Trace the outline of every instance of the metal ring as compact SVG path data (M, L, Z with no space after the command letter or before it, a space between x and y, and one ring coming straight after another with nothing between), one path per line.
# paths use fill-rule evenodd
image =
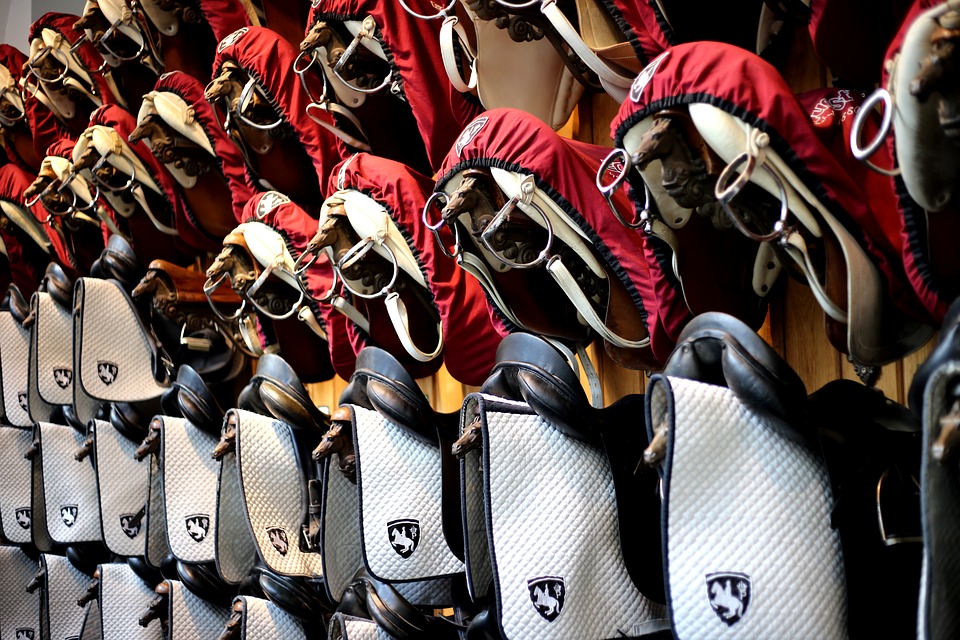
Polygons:
M721 204L730 202L749 182L757 163L757 157L745 150L734 158L722 171L715 184L715 196ZM743 173L736 174L736 169L746 162Z
M308 248L300 254L294 263L294 274L298 276L305 274L308 269L314 265L319 258L320 250L313 251ZM304 265L304 259L308 257L310 258Z
M222 321L229 323L240 318L243 314L245 310L247 302L246 297L241 297L241 304L235 313L229 316L224 315L213 301L211 295L218 290L229 277L228 273L225 272L220 274L214 282L210 276L203 285L203 291L206 298L215 315Z
M35 197L29 200L25 200L24 203L25 207L30 208L34 206L41 198L51 190L53 186L53 182L52 181L46 185Z
M527 0L526 2L518 3L514 3L508 2L504 0L495 0L496 3L506 8L519 10L520 9L525 9L541 3L541 0Z
M887 169L879 167L871 162L869 158L878 151L883 142L889 134L892 126L894 107L893 99L888 90L879 87L863 102L854 119L850 135L850 145L853 156L858 160L864 163L873 170L884 175L895 176L900 174L900 168ZM870 115L879 103L883 103L884 107L880 127L876 135L865 147L861 147L860 140L863 128Z
M781 179L764 163L759 166L768 173L777 185L781 204L779 220L775 224L772 232L765 234L759 234L751 230L737 212L729 206L729 200L719 200L722 208L733 223L744 235L758 242L767 242L775 240L783 236L788 230L787 223L789 212L786 189ZM743 162L742 156L750 154L741 154L728 167ZM718 178L717 189L721 186Z
M389 259L393 266L393 272L390 282L375 294L365 294L353 288L341 270L363 258L377 242L371 237L356 244L348 250L335 266L335 271L339 273L343 286L352 294L363 299L374 299L386 295L392 291L399 275L399 262L394 252L384 243L379 243L389 254Z
M283 123L284 119L282 113L274 123L263 125L250 120L243 112L247 101L254 90L260 88L256 86L256 79L252 76L246 84L240 94L235 112L238 119L249 126L262 131L270 131L275 129Z
M448 200L447 194L441 191L435 191L430 196L425 203L422 212L421 219L425 226L432 231L436 231L443 227L447 222L442 217L435 225L428 220L428 211L430 207L434 205L439 198L443 198L444 200Z
M598 189L616 218L624 226L631 229L641 228L645 221L643 216L636 222L628 222L621 214L613 203L612 196L622 185L626 179L633 164L629 154L625 149L619 148L613 150L602 162L596 175L596 185ZM601 177L610 169L618 157L622 158L623 168L621 172L613 182L605 186L601 181ZM645 202L643 211L649 212L650 208L650 200L651 194L644 181Z
M427 15L418 13L409 8L404 0L399 0L401 7L410 15L419 19L426 20L431 20L445 17L454 6L457 0L451 0L448 5L433 15Z
M532 201L529 205L522 203L516 195L497 213L480 236L480 240L491 254L498 260L509 267L517 269L527 269L532 268L548 260L554 237L552 224L547 216L537 204ZM529 216L528 212L524 210L523 206L531 206L543 220L548 235L546 245L532 262L524 263L516 263L504 257L490 245L489 235L499 227L498 219L504 218L516 208L520 208L521 212Z
M372 94L377 93L388 87L392 83L393 75L392 71L389 73L380 85L371 89L362 88L355 85L341 76L337 67L330 68L335 76L346 86L350 89L359 93L368 94Z
M133 161L120 154L115 154L111 150L108 153L103 155L91 169L91 174L96 183L112 193L121 193L132 189L136 181L136 168ZM121 187L114 187L105 182L97 173L108 161L109 155L116 155L126 161L130 167L130 177L127 183Z
M69 58L64 54L51 46L47 45L41 49L32 57L27 62L28 67L33 75L41 82L46 83L52 83L64 81L69 72ZM47 55L53 55L63 65L63 70L60 75L52 79L44 79L39 73L34 65L44 58ZM61 55L63 56L62 61L57 57Z
M0 91L0 99L9 92L17 96L20 100L20 105L18 106L11 101L9 101L11 105L19 110L19 115L13 119L8 118L0 113L0 124L7 127L12 127L17 123L22 121L26 118L26 114L23 102L23 95L19 92L8 87Z
M263 307L257 302L255 297L261 286L265 284L272 270L267 268L247 290L243 292L243 298L249 301L256 311L273 320L285 320L293 316L301 308L305 295L305 293L299 279L295 279L298 285L299 296L288 311L282 314L275 314Z
M306 110L309 112L309 107L313 104L319 104L330 100L327 96L328 84L326 75L321 69L320 76L323 82L323 92L320 99L314 97L308 85L305 74L318 60L315 48L310 50L300 52L294 62L293 66L293 70L298 77L301 85L309 100ZM307 67L299 68L299 62L307 56L311 57Z
M123 24L121 20L117 19L111 25L97 41L96 45L103 48L107 53L121 61L127 62L139 59L143 55L147 48L146 38L140 32L141 42L139 50L131 56L124 56L117 53L106 43L116 33L118 28Z

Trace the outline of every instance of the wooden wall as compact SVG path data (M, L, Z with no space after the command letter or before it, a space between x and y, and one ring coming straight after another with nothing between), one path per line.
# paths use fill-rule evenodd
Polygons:
M791 280L783 293L772 300L767 319L759 333L791 364L805 382L808 392L812 392L828 382L840 378L857 379L851 364L829 344L823 328L823 313L808 288ZM609 125L619 106L605 94L584 97L570 121L560 131L561 135L606 146L612 146ZM813 55L807 32L797 32L791 56L783 70L785 77L795 93L825 86L830 75ZM604 392L604 403L609 404L628 393L643 393L647 373L623 369L607 358L601 349L591 347L589 351L599 373ZM883 367L875 385L889 398L905 403L913 374L929 353L935 341L931 340L924 348L902 360ZM438 411L450 412L459 409L463 397L476 389L452 380L445 368L434 376L418 381ZM317 405L333 408L346 382L338 379L308 387Z

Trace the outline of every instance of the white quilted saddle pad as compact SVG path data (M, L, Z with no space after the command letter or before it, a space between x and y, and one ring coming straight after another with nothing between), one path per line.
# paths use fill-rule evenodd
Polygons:
M475 407L482 421L482 451L483 497L497 611L502 632L506 638L595 639L643 635L668 628L665 608L646 599L634 586L621 556L613 475L603 452L563 435L524 404L481 394L470 394L464 407ZM466 483L466 487L476 489L476 483ZM464 502L476 499L464 494Z
M846 637L846 590L839 535L830 525L830 514L833 503L825 463L803 445L782 435L773 419L745 407L728 388L672 377L654 377L649 383L646 397L650 425L668 424L668 447L663 480L667 591L674 632L678 639L729 638L743 639L785 637L829 639Z
M236 457L247 521L256 541L258 553L266 566L273 571L282 575L312 577L322 576L321 554L301 551L299 544L301 529L308 506L307 479L301 466L292 427L283 422L247 411L237 409Z
M0 426L0 521L3 537L13 543L24 544L31 542L32 522L31 492L32 488L32 461L24 459L24 454L32 445L33 437L32 430L6 426Z
M105 544L110 551L121 556L144 556L146 534L145 519L146 504L148 496L149 462L136 460L134 454L138 445L122 435L108 422L95 420L94 427L96 466L102 530Z
M373 621L346 615L342 613L335 613L331 618L329 625L328 640L390 640L390 636Z
M163 636L160 624L156 622L145 627L139 625L139 618L148 610L150 603L155 597L154 591L141 580L126 563L99 564L99 592L98 605L100 616L101 640L162 640Z
M17 547L0 547L0 630L3 640L19 640L23 638L40 638L40 593L39 589L31 593L26 592L26 587L38 572L38 563L30 558Z
M169 634L166 640L203 640L208 638L212 640L218 638L230 616L230 610L210 603L197 596L183 586L179 581L167 581L169 586Z
M220 462L217 488L215 544L217 570L223 580L231 584L237 584L247 576L256 562L257 556L256 545L246 519L246 515L235 453L231 452L223 456Z
M40 452L39 457L42 481L42 502L35 493L33 501L35 511L43 507L45 511L47 530L52 542L64 544L102 540L97 479L93 464L89 457L79 461L74 456L84 443L84 435L72 427L47 423L37 423L40 439Z
M159 397L165 388L154 379L153 370L155 353L131 300L116 281L81 277L76 284L75 301L80 310L80 318L74 339L78 357L75 364L76 380L87 395L98 400L116 402L137 402Z
M242 605L242 616L240 640L306 640L307 636L298 620L269 601L253 597L239 596L234 602L240 601Z
M414 437L404 428L394 424L375 411L355 405L353 432L356 459L361 525L361 539L365 563L373 576L385 581L406 581L447 576L464 571L464 565L451 551L443 535L441 505L441 454L439 448Z
M217 477L219 464L211 455L217 444L217 438L195 427L185 419L165 416L157 416L162 421L161 442L163 500L166 514L167 536L171 551L178 560L190 563L212 562L215 558Z
M31 371L36 393L43 402L52 405L67 405L73 402L73 324L72 311L56 303L48 293L36 292L31 300L35 316L32 333ZM31 392L35 391L32 384Z
M339 453L325 460L323 468L323 490L321 520L321 542L324 582L329 597L338 603L358 569L364 566L360 546L359 513L357 487L346 478L339 470Z
M0 311L0 374L2 378L4 414L8 424L20 427L31 427L33 423L28 412L28 365L30 338L30 331L25 329L6 311Z
M45 573L44 586L39 592L41 624L43 628L42 637L46 640L78 638L81 634L86 613L88 607L77 606L77 599L84 595L91 578L77 570L65 557L51 554L41 554L40 561Z
M49 403L39 393L39 350L38 325L36 320L39 314L40 299L41 295L49 298L48 294L37 292L30 298L31 312L34 316L34 320L29 330L27 380L27 402L28 414L33 422L50 422L57 405ZM49 333L45 333L47 341L60 342L65 342L63 335L72 336L72 331L65 334L59 334L55 337ZM72 361L72 337L69 338L71 349L67 358Z

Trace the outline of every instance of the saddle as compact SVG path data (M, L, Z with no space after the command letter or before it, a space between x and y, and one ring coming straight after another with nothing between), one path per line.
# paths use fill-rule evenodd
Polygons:
M6 156L10 162L29 172L38 172L43 154L42 150L35 149L33 143L33 135L27 115L27 107L20 90L20 81L23 76L23 68L27 58L20 50L8 44L0 44L0 143Z
M97 602L96 610L99 615L89 615L84 626L84 637L88 634L101 640L119 640L124 637L133 640L161 640L163 636L159 624L144 628L138 624L140 614L149 604L154 596L153 588L142 581L126 563L99 564L93 581L88 587L88 597L83 602Z
M207 638L216 638L223 631L231 613L230 609L212 604L195 595L182 583L176 580L162 580L154 589L156 595L138 619L138 624L142 627L150 627L154 620L158 619L163 638L170 640L187 640L198 637Z
M681 304L667 310L657 298L641 239L607 215L602 196L593 188L586 188L579 180L592 182L606 149L563 139L530 115L507 109L488 112L465 129L439 171L435 194L424 209L424 224L434 229L442 250L478 280L507 328L535 332L565 344L582 347L600 336L607 354L627 368L657 368L690 314ZM626 210L625 193L612 195Z
M27 586L27 591L36 593L40 600L40 618L44 621L43 626L54 637L80 637L83 629L85 619L89 608L77 606L76 602L84 593L90 577L76 569L65 557L52 554L41 554L39 561L40 568L33 579Z

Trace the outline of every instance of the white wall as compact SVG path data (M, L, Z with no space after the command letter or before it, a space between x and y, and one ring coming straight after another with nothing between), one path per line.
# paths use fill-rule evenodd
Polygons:
M31 23L47 12L54 11L76 14L82 13L85 0L0 0L0 41L11 44L26 54L28 48L27 35Z

